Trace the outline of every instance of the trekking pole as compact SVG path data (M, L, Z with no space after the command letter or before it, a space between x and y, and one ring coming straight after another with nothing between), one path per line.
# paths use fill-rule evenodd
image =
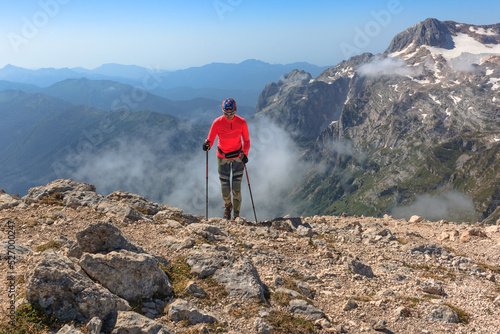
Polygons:
M255 208L254 202L251 189L250 182L248 177L248 173L247 170L246 165L244 165L246 176L249 188L250 195L252 203L253 210L254 212L255 220L256 224L258 220L257 219Z
M208 149L206 152L206 218L208 221L208 208L209 204L208 199L208 165Z

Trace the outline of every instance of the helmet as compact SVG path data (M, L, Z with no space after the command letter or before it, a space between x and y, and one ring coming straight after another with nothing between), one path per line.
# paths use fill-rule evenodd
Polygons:
M230 114L230 115L235 113L237 109L235 100L231 98L227 98L229 99L225 99L222 104L222 109L225 114Z

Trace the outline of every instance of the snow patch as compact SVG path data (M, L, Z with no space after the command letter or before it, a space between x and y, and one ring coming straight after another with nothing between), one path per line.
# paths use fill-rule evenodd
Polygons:
M424 121L428 115L429 114L422 114L423 118Z
M472 37L466 34L457 34L456 36L452 36L453 42L455 46L453 49L447 49L435 47L423 46L430 51L432 55L441 55L448 61L454 58L458 57L464 53L467 53L475 55L486 54L500 54L500 44L483 44L476 40Z
M450 94L450 98L455 102L453 103L458 104L460 101L461 103L462 98L451 95Z
M500 80L500 78L490 78L490 81L489 79L488 84L492 84L492 90L495 90L500 88L500 84L498 83Z
M441 105L441 103L438 99L437 101L437 97L430 94L429 95L429 96L436 104Z
M494 141L497 142L499 142L500 140L500 138L494 137Z
M487 69L486 74L488 76L494 73L494 71L490 69Z
M471 26L469 29L472 32L482 35L494 36L498 35L492 30L494 29L491 28L487 30L484 28L483 27L477 28Z

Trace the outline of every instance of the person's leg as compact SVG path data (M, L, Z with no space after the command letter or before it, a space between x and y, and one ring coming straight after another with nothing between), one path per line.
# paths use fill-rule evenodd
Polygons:
M233 199L234 213L234 217L239 217L240 210L241 204L241 183L244 171L244 164L241 159L242 158L237 158L232 161L232 191Z
M221 185L222 196L225 203L225 211L224 218L230 219L231 211L232 207L231 196L231 187L230 182L231 166L231 162L230 160L217 157L217 161L219 177Z

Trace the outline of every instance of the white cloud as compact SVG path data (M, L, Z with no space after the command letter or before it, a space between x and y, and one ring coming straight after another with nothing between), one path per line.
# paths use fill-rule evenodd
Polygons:
M404 60L395 58L383 58L370 63L364 64L359 67L357 71L360 75L365 76L373 77L377 76L390 75L411 76L415 76L420 74L422 70L421 66L416 68L412 67L409 67Z

